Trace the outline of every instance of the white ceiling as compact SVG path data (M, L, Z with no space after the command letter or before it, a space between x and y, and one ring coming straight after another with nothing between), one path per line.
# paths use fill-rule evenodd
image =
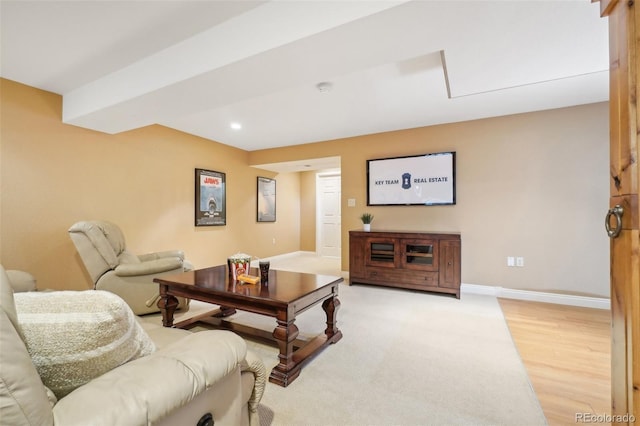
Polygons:
M599 4L588 0L414 1L356 0L228 1L102 1L0 1L1 47L0 76L63 95L63 122L108 133L117 133L156 123L250 151L437 124L605 101L608 97L608 39L606 19L599 17ZM324 81L332 82L332 91L320 92L315 86ZM230 128L231 121L243 124L240 130Z

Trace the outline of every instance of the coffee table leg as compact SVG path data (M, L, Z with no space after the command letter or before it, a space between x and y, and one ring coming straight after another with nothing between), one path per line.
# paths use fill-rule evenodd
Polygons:
M288 319L285 312L283 316L279 313L277 319L277 326L273 333L273 337L275 338L279 348L279 364L273 368L269 379L270 381L285 387L295 379L300 373L300 366L295 363L293 359L294 343L299 333L298 327L294 324L295 319Z
M160 310L162 314L163 326L168 327L173 327L174 313L179 303L177 298L175 296L167 294L168 286L160 284L159 288L160 292L160 297L157 303L157 305Z
M337 297L332 297L325 300L322 304L323 310L325 311L327 319L325 333L328 339L334 338L330 343L334 343L341 339L342 335L341 331L337 328L337 319L336 321L337 311L340 306L340 302Z

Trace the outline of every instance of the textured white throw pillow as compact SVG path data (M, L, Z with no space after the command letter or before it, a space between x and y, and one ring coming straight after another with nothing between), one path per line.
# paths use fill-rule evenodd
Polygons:
M136 320L132 311L120 297L112 293L98 290L64 291L18 293L14 295L18 319L26 340L26 345L43 383L53 391L57 398L61 398L80 386L122 364L155 351L155 345Z

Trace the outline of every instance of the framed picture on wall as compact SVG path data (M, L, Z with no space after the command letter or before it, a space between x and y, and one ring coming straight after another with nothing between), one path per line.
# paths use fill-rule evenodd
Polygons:
M195 169L195 226L213 226L226 225L226 177L225 173L202 169Z
M263 177L257 177L257 222L276 222L276 183L275 179Z

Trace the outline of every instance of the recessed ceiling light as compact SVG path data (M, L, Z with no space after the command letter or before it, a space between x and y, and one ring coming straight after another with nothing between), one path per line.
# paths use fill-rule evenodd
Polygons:
M316 87L319 91L323 93L331 91L332 87L332 83L328 82L321 82L317 84Z
M230 122L230 127L235 130L239 130L242 129L242 125L240 123L236 122L232 122L231 124Z

